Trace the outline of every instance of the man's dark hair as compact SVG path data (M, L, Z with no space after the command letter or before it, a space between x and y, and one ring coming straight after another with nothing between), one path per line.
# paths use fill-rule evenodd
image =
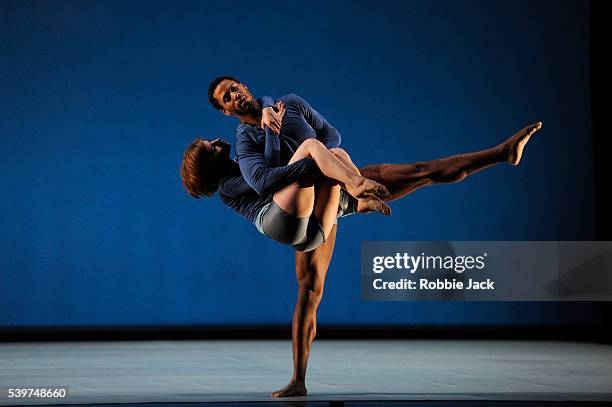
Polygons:
M211 81L209 85L208 92L208 96L210 104L217 110L222 110L223 108L214 97L213 95L216 88L223 80L232 80L236 82L241 83L233 77L229 76L219 76Z

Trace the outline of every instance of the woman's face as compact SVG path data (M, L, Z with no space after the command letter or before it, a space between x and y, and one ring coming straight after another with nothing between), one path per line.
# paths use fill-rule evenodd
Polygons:
M211 141L207 140L202 141L206 150L211 153L211 157L220 158L225 158L229 159L229 154L232 147L228 144L219 138Z

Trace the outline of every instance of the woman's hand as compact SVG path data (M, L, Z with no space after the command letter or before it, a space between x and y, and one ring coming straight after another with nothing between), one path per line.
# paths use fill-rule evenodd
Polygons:
M275 134L279 134L282 124L282 119L285 113L285 107L283 101L276 102L276 107L277 111L272 107L267 107L262 110L262 117L260 125L263 129L267 125Z

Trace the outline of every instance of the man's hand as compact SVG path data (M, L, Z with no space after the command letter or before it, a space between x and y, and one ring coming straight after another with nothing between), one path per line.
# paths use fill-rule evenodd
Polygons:
M262 110L261 128L268 126L274 133L278 135L280 131L282 124L282 119L285 113L285 107L283 101L276 102L276 107L277 111L272 107L267 107Z

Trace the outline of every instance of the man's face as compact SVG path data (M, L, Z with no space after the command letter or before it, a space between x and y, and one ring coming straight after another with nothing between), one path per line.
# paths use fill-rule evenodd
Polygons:
M221 106L223 114L245 115L257 111L257 102L250 93L245 85L242 84L233 80L225 79L218 84L213 94L213 96Z

